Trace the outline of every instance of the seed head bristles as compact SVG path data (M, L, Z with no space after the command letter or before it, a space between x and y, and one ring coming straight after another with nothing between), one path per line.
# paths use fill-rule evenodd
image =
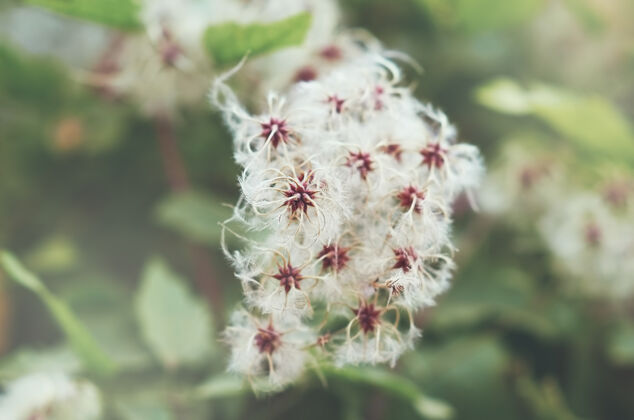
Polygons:
M435 297L447 289L454 269L452 242L450 238L452 204L456 197L477 185L483 169L477 148L457 142L457 134L443 113L417 101L409 88L401 86L403 74L396 64L374 51L341 57L328 46L329 71L321 70L313 80L298 82L282 93L269 96L267 111L258 116L242 115L239 105L222 108L234 137L236 160L244 169L239 181L242 194L233 219L265 236L248 242L243 250L230 254L238 278L242 282L247 310L239 310L257 319L269 317L273 324L261 321L250 329L250 337L259 337L247 356L238 341L232 342L234 358L252 357L242 365L232 364L231 369L264 379L270 386L282 386L297 379L298 369L282 380L275 358L288 337L278 323L292 323L312 338L294 350L303 354L294 360L333 360L337 365L368 363L394 363L420 334L413 322L415 311L435 304ZM265 363L266 369L245 369L252 363ZM332 325L346 326L335 330L328 328Z

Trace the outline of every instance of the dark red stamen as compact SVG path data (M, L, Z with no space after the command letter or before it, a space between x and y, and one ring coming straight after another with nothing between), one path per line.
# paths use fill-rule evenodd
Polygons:
M280 347L281 343L281 334L276 331L270 323L269 326L265 328L259 328L254 338L255 343L260 353L265 353L272 354L276 349Z
M326 344L330 341L331 337L331 335L329 332L318 337L317 341L317 345L318 345L323 348L324 348Z
M522 189L527 190L531 189L539 177L539 172L533 168L529 167L525 168L520 172L519 179Z
M183 50L174 40L171 33L167 28L162 28L162 37L160 41L158 49L162 60L164 64L171 67L175 66L179 57L183 54Z
M396 259L395 263L392 268L395 269L402 269L404 273L411 270L413 265L418 258L416 251L411 246L406 248L400 248L393 250Z
M381 311L375 308L374 304L368 303L362 303L354 312L358 319L361 330L366 334L374 331L379 324L380 320Z
M288 190L283 193L288 199L284 202L292 216L296 216L298 212L302 212L306 215L309 207L314 207L314 199L318 192L310 187L314 177L312 173L304 173L299 175L297 179L289 182Z
M588 245L595 247L599 246L601 242L602 237L602 233L600 227L594 222L589 222L585 227L585 239Z
M265 139L269 139L274 148L277 148L280 143L288 143L290 139L290 132L288 128L285 120L272 117L268 122L264 122L260 124L262 130L259 136Z
M375 99L374 108L377 111L383 110L384 104L381 98L385 90L382 86L376 86L374 92Z
M397 198L401 207L407 211L413 206L413 210L417 213L420 213L422 210L422 206L421 202L425 199L425 195L424 191L418 189L417 187L411 185L406 187L397 194Z
M332 269L337 272L345 267L349 260L348 252L350 248L345 248L335 244L330 245L324 245L322 249L318 254L318 258L322 260L322 266L324 270Z
M629 197L632 192L632 186L624 182L613 182L605 187L603 193L604 200L608 203L614 207L619 208L625 207L628 201Z
M317 72L313 67L309 66L304 66L297 71L294 78L295 82L306 81L304 82L315 80L317 77Z
M355 153L351 152L350 153L346 162L347 166L355 168L359 171L360 175L363 180L366 180L369 172L373 170L372 166L373 162L369 154L370 153L359 152Z
M445 157L447 150L442 148L439 143L433 143L423 148L420 152L423 157L422 165L427 165L430 170L432 166L439 168L442 167L445 161Z
M405 289L403 285L398 284L394 283L394 284L389 285L391 292L392 296L396 297L401 295L404 291Z
M332 95L328 97L327 102L332 104L333 105L335 110L338 114L342 112L343 106L345 99L341 99L336 95Z
M402 149L400 145L396 143L392 143L394 144L390 144L383 146L382 146L380 150L385 153L392 156L399 162L401 162L401 158L403 150Z
M290 263L286 263L288 264L278 267L278 274L272 276L276 279L280 281L280 285L284 287L285 293L286 291L287 295L292 288L300 289L300 283L303 279L300 269L293 267Z

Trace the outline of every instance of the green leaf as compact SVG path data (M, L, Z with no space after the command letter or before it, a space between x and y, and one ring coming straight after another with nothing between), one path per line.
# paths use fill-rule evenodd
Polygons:
M529 97L521 86L511 79L505 78L497 78L479 87L475 92L475 96L478 102L496 111L504 113L521 115L531 113L532 107Z
M61 99L66 99L71 88L65 71L50 60L39 58L27 57L19 51L13 47L0 43L0 83L0 103L8 112L11 106L20 105L26 103L33 104L40 112L49 111L58 104Z
M132 0L26 0L27 3L48 9L54 12L127 30L131 30L140 28L141 24L138 18L139 7L139 2Z
M36 246L29 254L25 260L29 266L33 267L40 271L51 272L62 272L76 265L78 260L78 252L72 241L65 237L59 235L55 235L47 238Z
M273 22L263 23L240 24L232 22L223 23L208 27L204 34L204 45L216 63L222 65L238 61L248 54L253 56L274 51L283 47L298 45L302 43L311 25L312 17L310 13L304 12L285 19Z
M211 318L208 310L204 303L198 299L187 289L183 280L170 270L164 262L158 259L153 259L145 267L140 289L136 297L136 313L145 340L152 351L166 367L173 368L189 363L195 363L210 355L213 335Z
M516 25L530 19L537 11L542 4L542 0L518 0L501 2L497 0L418 0L419 5L423 8L425 12L429 13L438 21L452 27L471 33L498 30Z
M193 398L200 399L223 398L240 395L247 392L251 389L244 379L235 375L226 374L222 375L216 375L210 378L201 384L193 391Z
M64 332L71 346L84 363L85 367L92 370L96 373L104 375L111 374L116 370L116 365L108 355L99 347L90 333L85 327L75 316L66 303L55 297L37 277L25 269L16 258L7 252L0 252L0 262L4 270L18 283L35 293L41 299Z
M459 27L463 28L467 31L472 32L501 29L515 25L527 20L537 11L541 3L539 0L523 0L505 1L501 2L497 0L454 0L456 17L454 17Z
M622 365L634 365L634 325L622 324L611 334L608 344L607 352L610 358L615 364Z
M116 408L122 420L171 420L174 418L171 413L167 404L166 403L154 400L143 400L135 401L118 401L116 404Z
M131 296L128 289L115 279L95 273L91 270L66 279L58 293L75 311L92 333L96 341L114 360L120 369L128 373L145 369L154 365L155 360L140 337L135 318Z
M476 99L482 104L497 111L510 114L522 114L536 116L547 123L562 136L575 144L578 148L587 153L630 163L634 162L634 131L626 118L611 102L599 96L578 94L559 88L542 84L535 84L526 88L509 79L502 78L491 81L478 88L475 93Z
M411 352L404 356L401 362L403 369L409 376L418 378L422 387L430 394L450 402L459 418L491 418L491 407L495 407L498 415L494 418L507 419L520 417L513 406L512 394L508 388L508 380L507 376L509 365L511 359L499 339L492 335L482 335L480 336L465 336L438 344L428 343L416 352Z
M445 331L451 328L459 327L472 326L481 322L486 319L500 315L504 317L512 312L526 307L534 293L533 286L530 278L523 272L510 266L499 266L495 268L477 265L472 267L466 267L462 277L443 299L442 304L432 310L429 328Z
M548 378L544 379L541 384L537 384L528 374L522 374L517 382L517 389L519 397L525 400L525 406L528 407L536 419L561 420L574 420L579 419L571 411L566 402L563 394L560 388L553 378Z
M453 411L451 407L442 401L427 396L422 393L416 384L401 376L393 374L385 370L368 367L350 367L338 368L330 366L323 366L320 371L327 377L344 380L356 384L374 386L404 400L409 402L412 406L423 418L432 419L447 419L453 417Z
M219 244L221 231L220 223L230 218L232 213L231 209L222 205L221 201L201 192L185 192L172 195L163 200L157 207L156 213L159 223L176 231L188 238L196 241L216 246Z

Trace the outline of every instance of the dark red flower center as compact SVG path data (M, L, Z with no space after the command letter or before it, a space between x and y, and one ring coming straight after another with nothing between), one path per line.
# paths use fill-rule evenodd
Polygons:
M419 257L416 252L410 245L410 247L394 249L393 251L395 256L396 261L392 268L395 269L402 269L404 273L411 270L413 265Z
M335 61L341 59L342 55L342 51L341 50L338 46L334 45L329 45L325 47L320 51L320 56L327 60L331 61Z
M631 191L632 191L631 186L624 182L615 182L606 186L603 192L603 196L606 202L613 206L617 208L621 208L625 207L628 201Z
M522 170L519 175L519 181L522 189L527 190L531 189L539 177L539 173L533 168L529 167Z
M336 113L341 113L342 111L345 100L340 98L336 95L332 95L328 97L327 102L333 105L334 108Z
M347 166L357 169L362 179L366 180L369 172L373 170L373 162L369 154L364 152L355 152L357 153L350 152L346 162Z
M305 81L305 82L315 80L317 77L317 71L311 66L304 66L299 69L296 73L294 79L296 82Z
M385 89L381 86L377 85L374 90L374 97L375 101L374 104L374 108L377 112L383 109L384 105L383 101L381 97L382 97L385 91Z
M183 49L175 42L171 33L167 28L163 28L162 35L158 48L161 58L164 64L171 67L175 66L178 59L183 53Z
M322 249L318 255L318 258L321 259L323 269L326 270L332 269L337 272L338 271L345 267L349 260L348 252L350 248L345 248L335 244L329 245L324 245Z
M323 348L324 347L326 346L331 339L331 334L329 333L327 333L322 335L317 338L317 345L318 345Z
M399 162L401 162L401 158L403 150L402 149L400 145L396 143L392 143L381 147L381 151L387 154L392 156Z
M403 285L395 283L389 285L392 295L392 296L396 297L401 295L404 291L405 289Z
M317 194L317 190L310 188L314 177L311 173L304 173L299 175L297 180L289 181L288 190L283 193L287 199L284 203L287 207L292 216L296 216L298 212L302 212L306 215L309 207L315 207L314 199Z
M414 186L411 185L406 187L397 194L397 198L401 207L406 211L413 208L416 213L420 213L422 211L422 207L421 203L425 197L425 193L421 190Z
M281 334L275 330L270 323L269 326L265 328L259 328L255 336L254 340L257 347L260 353L265 353L272 354L276 349L280 347L281 343Z
M285 120L271 117L268 122L264 122L260 124L262 130L259 136L267 140L270 138L270 141L274 148L277 148L280 143L288 143L290 139L290 132L288 128Z
M381 312L379 309L375 308L374 304L368 303L361 303L359 308L354 311L359 323L361 330L366 334L374 331L380 322L380 318Z
M273 276L275 279L279 280L280 284L284 289L287 295L292 288L300 289L300 283L303 279L300 269L292 266L290 262L282 266L278 267L278 273Z
M439 143L432 143L425 147L420 152L423 157L422 165L427 165L430 170L432 166L434 167L441 168L445 161L445 157L447 150L442 148Z

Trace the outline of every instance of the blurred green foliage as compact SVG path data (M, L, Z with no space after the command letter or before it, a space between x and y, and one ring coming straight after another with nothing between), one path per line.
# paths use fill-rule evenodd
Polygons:
M0 262L3 268L14 280L34 293L41 299L64 332L70 344L84 363L86 368L100 374L110 374L114 372L116 366L109 356L99 348L88 329L78 320L66 303L54 296L39 279L25 269L17 259L7 252L1 252L0 257Z
M222 65L237 61L246 55L253 56L285 47L301 45L312 22L312 15L308 13L301 13L282 20L269 23L255 23L244 25L233 23L224 23L208 27L204 35L204 44L216 63Z
M206 306L192 295L185 287L182 280L177 276L161 260L153 259L146 265L136 303L136 310L142 332L148 344L152 350L166 368L173 369L183 364L198 362L211 354L211 346L213 339L211 317Z
M628 121L614 105L600 95L584 96L546 85L536 85L528 89L524 89L509 79L497 79L477 89L476 96L479 102L497 111L517 115L535 115L549 124L563 137L569 140L584 151L604 159L622 160L627 164L634 163L634 131Z
M99 23L113 27L129 30L132 29L141 29L141 24L138 18L138 13L140 9L139 3L133 0L102 0L98 1L90 0L26 0L26 3L42 7L59 13L86 20Z

